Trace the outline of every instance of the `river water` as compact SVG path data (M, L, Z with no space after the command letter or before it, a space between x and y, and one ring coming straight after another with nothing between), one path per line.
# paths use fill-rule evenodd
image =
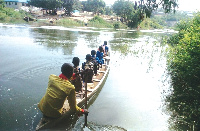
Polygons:
M85 60L85 55L89 53L93 49L97 49L99 45L103 45L103 41L107 40L111 55L110 71L104 86L95 101L89 106L88 127L83 129L84 117L81 117L68 125L64 122L53 129L62 130L101 130L156 131L169 131L167 120L170 117L163 112L164 100L163 90L168 90L169 84L166 68L166 61L165 52L166 46L160 43L163 36L170 35L174 31L166 30L153 30L145 31L125 30L111 31L108 29L103 29L99 30L94 28L68 28L53 26L32 27L27 25L6 25L0 24L0 54L1 58L0 63L0 127L2 131L11 130L35 130L36 126L41 118L42 114L36 106L45 93L48 82L48 76L51 74L60 75L60 68L63 63L71 63L73 57L79 57L82 64Z

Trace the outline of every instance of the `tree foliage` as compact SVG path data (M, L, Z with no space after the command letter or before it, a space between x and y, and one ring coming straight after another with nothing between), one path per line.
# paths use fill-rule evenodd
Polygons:
M117 15L121 17L121 22L126 22L129 27L137 27L138 25L141 21L140 15L141 15L139 10L135 10L134 6L135 8L135 6L133 2L129 1L121 0L119 0L115 2L113 6L113 10L116 14Z
M173 89L171 94L167 98L166 100L168 104L168 108L171 112L171 120L174 121L170 124L177 130L200 130L200 73L200 18L200 13L197 13L195 17L189 22L183 21L178 25L179 33L170 38L169 43L173 46L171 46L168 58L168 68L172 81L171 85Z
M136 0L135 2L123 0L116 0L113 6L113 10L116 14L117 15L123 18L127 23L129 27L137 27L139 23L143 21L144 19L144 17L150 17L153 11L157 9L159 6L160 5L164 9L165 13L168 13L175 10L177 6L177 4L176 0L160 0L159 2L155 0L140 0L137 2Z
M41 7L49 10L56 10L58 8L64 7L65 9L65 13L69 16L71 16L72 12L76 9L80 9L80 7L81 5L79 0L31 0L30 2L30 6L31 5L38 7ZM52 11L54 12L56 11Z
M45 8L50 10L54 10L56 8L61 7L62 3L63 3L62 0L30 0L30 5L32 5L38 7Z
M79 0L62 0L63 2L63 7L65 7L66 11L65 11L67 16L71 16L71 13L75 10L79 10L81 5Z
M111 8L108 6L106 6L105 9L105 15L113 15L113 11L112 8Z
M156 10L159 6L162 6L163 10L164 8L165 13L168 13L172 11L176 12L175 11L178 6L177 1L178 0L158 0L160 1L152 0L139 0L137 3L135 0L135 9L140 9L142 14L146 14L147 17L150 17L152 13L152 11Z
M4 0L0 0L0 9L1 9L5 6L4 3L5 5Z
M82 2L83 8L84 11L93 12L96 14L98 14L104 11L105 9L106 4L105 3L103 0L86 0L88 1L84 1Z

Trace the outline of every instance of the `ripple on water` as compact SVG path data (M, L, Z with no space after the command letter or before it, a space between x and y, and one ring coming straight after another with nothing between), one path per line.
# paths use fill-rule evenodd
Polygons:
M87 127L84 127L85 120L84 117L81 117L76 123L73 129L69 129L75 131L79 130L88 131L128 131L122 127L118 126L108 125L102 125L92 122L87 122Z
M127 130L123 128L118 126L106 125L98 125L94 123L90 122L89 123L87 128L84 128L84 131L127 131Z

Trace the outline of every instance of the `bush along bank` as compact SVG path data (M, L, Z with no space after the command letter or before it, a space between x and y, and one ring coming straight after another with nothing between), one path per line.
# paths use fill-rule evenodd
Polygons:
M170 74L171 80L171 93L166 97L167 108L170 112L170 124L173 129L177 130L181 130L200 131L200 32L200 13L199 11L192 20L188 21L182 21L177 25L179 33L176 34L169 39L168 42L170 45L169 49L168 62L168 69Z
M24 23L27 21L24 21L24 17L28 16L28 17L32 16L30 14L22 10L16 11L15 10L11 8L1 7L0 10L0 22L3 23Z
M94 16L94 19L93 17L90 21L89 19L88 26L100 28L113 28L117 29L122 28L126 28L128 27L120 22L109 22L105 20L99 16Z

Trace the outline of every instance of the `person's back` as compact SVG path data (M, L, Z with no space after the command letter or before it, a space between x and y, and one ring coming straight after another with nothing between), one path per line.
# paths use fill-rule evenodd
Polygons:
M104 54L103 55L103 50L102 46L99 46L99 48L96 54L96 58L97 56L100 62L100 64L104 64L103 56Z
M74 63L73 70L73 74L74 72L73 76L74 76L72 80L71 79L71 83L75 86L75 91L78 92L82 92L82 84L80 74L79 76L80 70L79 66L80 60L78 57L74 57L72 61L73 65Z
M42 111L45 116L56 118L61 116L62 110L63 105L66 98L66 97L70 95L70 93L74 92L75 88L68 80L62 79L59 77L55 75L50 75L49 77L49 81L47 90L45 95L40 102L38 106L41 111ZM75 105L76 102L70 97L68 97L68 101L72 102L71 103L71 105ZM73 110L74 110L77 108L77 110L81 110L78 107L73 106L69 107Z
M108 56L108 53L109 49L107 45L107 41L104 41L103 50L104 48L104 55L107 56Z
M87 81L88 83L92 83L93 71L94 64L91 62L91 56L92 55L88 54L86 56L86 62L83 63L82 68L84 69L85 73L89 74L87 75L88 77L87 76ZM86 80L86 76L85 78L86 75L85 74L83 79L85 83Z
M95 75L97 75L97 69L99 68L99 64L101 64L101 63L98 57L96 57L96 52L97 51L93 50L91 52L91 61L93 64L93 70Z
M49 76L49 80L48 87L44 96L40 101L38 105L39 108L44 115L45 116L49 117L54 118L60 117L62 113L62 108L64 103L67 97L67 99L71 110L75 112L84 112L84 110L78 107L76 104L75 87L70 83L68 79L70 79L72 76L73 72L73 68L70 64L66 64L65 62L61 68L62 74L58 75L60 76L52 75Z
M74 68L73 73L77 73L80 72L79 63L80 63L80 59L78 57L74 57L72 61L72 62L74 66L72 67Z
M93 68L93 64L91 60L92 58L90 54L87 54L86 57L86 62L83 63L82 69L86 70L87 69L92 69Z

